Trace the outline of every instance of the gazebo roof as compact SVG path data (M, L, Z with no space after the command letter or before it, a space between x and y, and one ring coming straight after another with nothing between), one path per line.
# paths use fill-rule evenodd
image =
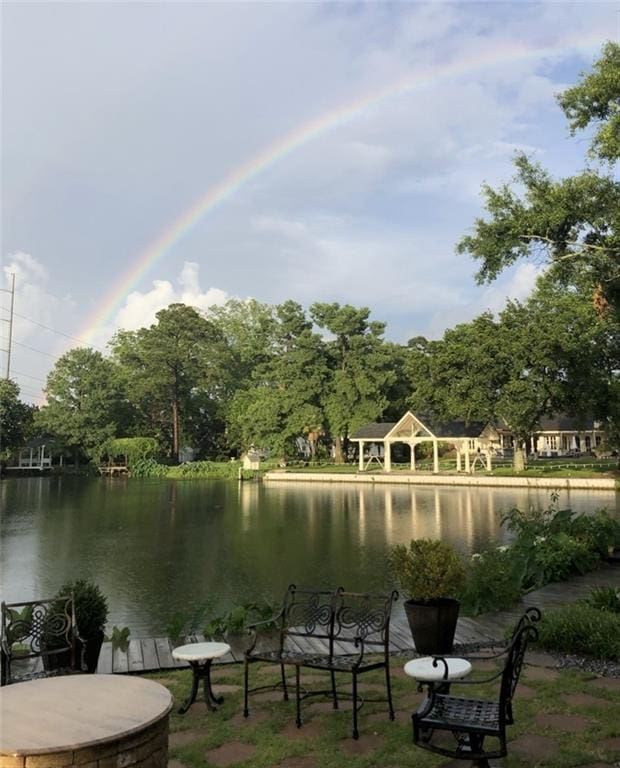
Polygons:
M383 440L388 437L413 436L417 433L419 437L452 439L474 438L482 436L488 425L483 422L473 422L467 423L463 420L454 420L441 423L432 421L425 416L416 417L411 412L407 412L398 422L376 422L367 424L356 431L350 440Z
M365 425L356 431L356 432L351 438L352 440L363 439L383 439L396 426L396 422L382 422L384 423L373 422Z

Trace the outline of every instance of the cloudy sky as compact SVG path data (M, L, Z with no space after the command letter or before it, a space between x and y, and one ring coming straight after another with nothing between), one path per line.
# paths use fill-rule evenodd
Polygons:
M491 286L475 286L475 263L454 253L455 244L481 212L480 185L510 180L513 152L522 148L560 176L582 168L585 140L571 138L553 96L590 66L606 38L616 38L619 16L617 2L373 3L120 3L4 3L2 13L2 288L16 275L15 314L11 371L27 400L39 401L47 373L59 355L85 338L102 350L116 328L137 328L153 321L155 312L175 300L204 307L238 296L275 304L291 298L306 306L317 300L370 306L374 318L388 322L387 337L402 343L414 335L439 336L446 327L503 305L507 296L524 298L535 281L537 266L522 263ZM208 198L215 201L158 251L154 248L182 216ZM9 293L2 291L2 348L7 344Z

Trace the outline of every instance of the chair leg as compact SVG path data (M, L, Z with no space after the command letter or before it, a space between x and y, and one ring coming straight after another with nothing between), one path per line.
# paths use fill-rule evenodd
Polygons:
M244 665L244 708L243 713L246 719L249 715L249 695L248 691L249 683L249 663L246 657Z
M285 666L282 662L280 665L281 669L281 679L283 690L283 695L284 701L288 701L289 699L286 678L285 670Z
M337 710L339 706L336 687L336 683L335 672L334 670L330 670L331 682L332 690L333 708Z
M357 674L353 671L352 680L352 689L353 711L353 738L357 740L359 737L358 725L358 721L357 694Z
M387 694L389 709L389 718L392 722L395 718L395 714L394 711L392 698L391 687L390 670L387 664L385 668Z
M296 701L296 724L299 729L302 725L301 716L300 689L300 669L299 665L295 665L295 679Z

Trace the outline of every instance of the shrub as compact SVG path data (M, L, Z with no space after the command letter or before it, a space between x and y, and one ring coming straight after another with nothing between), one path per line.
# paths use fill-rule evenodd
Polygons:
M597 609L603 611L620 614L620 588L606 587L602 587L593 589L589 598L584 602Z
M250 602L236 605L225 614L212 618L204 629L204 634L207 639L223 636L228 637L241 634L247 625L259 621L265 621L274 617L274 608L270 602L264 599L259 602Z
M131 466L131 473L132 477L143 478L160 478L166 476L169 468L167 466L160 464L152 458L137 459Z
M451 545L444 541L427 539L417 539L410 542L409 548L405 545L397 545L392 548L390 558L392 571L403 593L409 597L419 600L428 600L459 595L465 574L465 567L460 557Z
M585 573L596 568L601 558L607 555L608 549L620 536L620 524L604 511L600 511L593 515L574 515L570 509L558 509L558 494L552 494L551 503L547 509L532 509L525 511L514 508L502 517L502 523L517 536L512 546L519 554L525 564L522 587L525 592L550 582L563 580L575 573Z
M497 546L473 555L466 567L465 585L461 595L463 611L474 616L487 611L496 611L508 609L520 598L522 593L523 561L512 548L502 546Z
M545 613L538 626L539 634L539 643L543 648L564 653L578 654L606 660L620 660L620 614L599 610L591 605L582 602Z
M95 638L104 631L108 615L108 608L107 599L96 584L83 579L65 583L57 593L56 597L68 596L73 591L77 626L80 636L86 640Z
M195 478L199 477L227 479L238 479L240 463L236 461L221 462L203 461L196 461L194 462L187 462L174 467L167 468L167 476L171 478Z

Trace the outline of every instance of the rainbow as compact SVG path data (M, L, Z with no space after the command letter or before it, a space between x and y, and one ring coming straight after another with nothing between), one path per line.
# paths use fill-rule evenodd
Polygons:
M137 258L103 299L87 322L79 337L82 344L87 345L100 328L110 323L127 296L155 264L204 217L226 202L242 187L269 168L305 145L391 99L437 85L444 81L465 76L488 67L528 60L556 57L560 54L593 52L601 46L602 40L598 34L596 37L563 42L551 47L530 47L515 43L497 45L482 54L478 53L470 58L423 70L324 113L285 135L263 149L255 156L233 170L174 219L171 223Z

